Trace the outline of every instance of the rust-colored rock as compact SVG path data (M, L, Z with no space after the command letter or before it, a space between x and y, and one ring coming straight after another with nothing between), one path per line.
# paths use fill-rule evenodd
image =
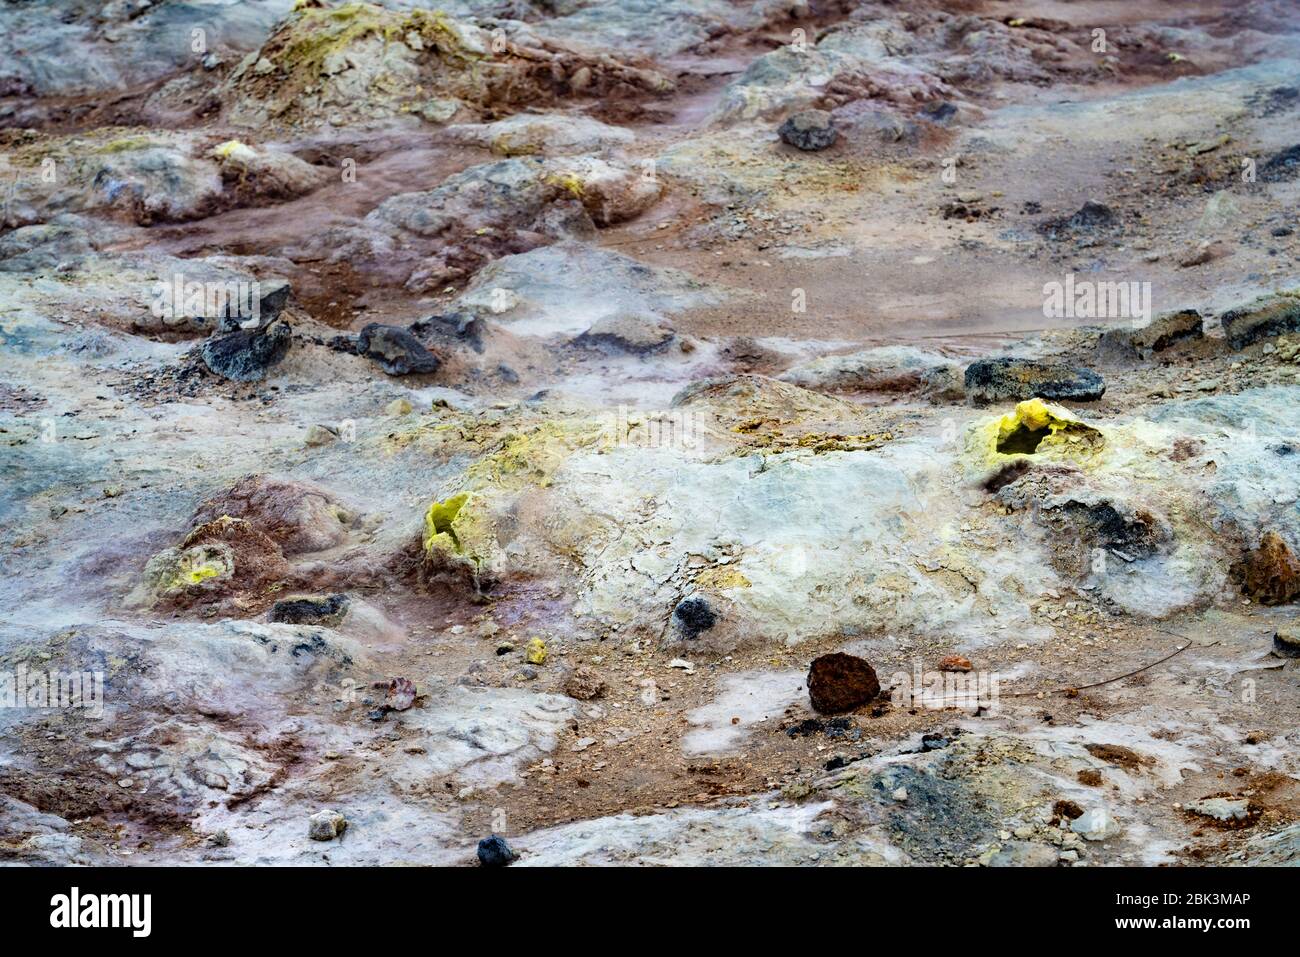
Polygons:
M1267 605L1274 605L1290 603L1300 596L1300 562L1279 534L1267 531L1262 538L1259 547L1250 553L1238 568L1243 593Z
M567 695L578 700L591 700L599 697L606 691L606 684L599 674L589 667L579 666L571 671L564 682L563 689Z
M195 512L192 521L197 525L211 522L225 516L244 519L279 544L287 556L318 551L334 547L345 541L348 529L355 518L350 510L338 503L331 492L311 482L255 474L244 477L230 488L203 502Z
M1063 799L1055 802L1053 809L1053 813L1056 817L1067 820L1073 820L1080 817L1084 814L1084 809L1074 801Z
M969 659L959 655L947 655L939 663L939 670L947 672L968 672L973 669L973 665Z
M808 688L812 708L821 713L834 713L852 710L872 700L880 691L879 681L873 668L866 660L844 653L833 653L816 658L812 663L808 677Z
M245 520L225 516L196 527L182 542L181 549L187 549L203 544L223 543L229 546L234 560L234 572L229 584L232 592L258 588L267 583L284 577L289 569L279 545L269 536Z

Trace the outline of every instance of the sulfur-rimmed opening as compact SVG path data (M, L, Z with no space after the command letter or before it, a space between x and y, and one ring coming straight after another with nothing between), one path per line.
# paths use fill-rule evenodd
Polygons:
M1005 454L1033 454L1045 438L1051 434L1050 426L1039 429L1033 429L1021 424L1005 436L999 439L996 446L997 452Z

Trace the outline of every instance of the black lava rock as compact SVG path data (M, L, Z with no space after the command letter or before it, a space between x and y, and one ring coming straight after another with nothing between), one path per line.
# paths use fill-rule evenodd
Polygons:
M258 280L255 285L258 297L257 312L253 315L241 314L242 303L234 301L228 301L222 314L215 316L215 331L219 333L231 332L237 330L250 319L256 318L258 328L265 328L277 319L289 300L292 288L288 282L282 279Z
M1300 175L1300 143L1282 150L1272 156L1261 165L1258 178L1264 182L1279 182L1293 179Z
M259 282L259 318L262 325L266 325L278 317L287 303L293 287L285 280L272 280L265 282Z
M441 364L410 331L399 327L375 323L371 323L362 329L357 340L357 352L377 362L385 372L391 375L424 374L436 372Z
M822 110L806 110L792 115L781 125L778 131L780 138L786 143L804 151L819 151L827 148L835 143L838 135L832 121L831 114Z
M487 867L503 867L508 865L516 859L516 855L504 838L494 834L479 841L477 849L477 855L480 865Z
M1070 215L1051 219L1039 225L1038 230L1046 237L1053 240L1075 235L1092 233L1096 231L1112 229L1120 224L1119 217L1112 208L1102 203L1089 200L1078 210Z
M575 346L596 348L607 352L646 355L661 351L675 340L674 332L658 320L625 313L603 318L595 323L573 341Z
M477 354L484 350L484 324L480 318L470 313L449 313L432 315L411 325L410 331L417 335L433 335L440 339L445 339L468 343Z
M1082 229L1111 226L1116 222L1116 214L1109 206L1095 201L1089 200L1074 214L1070 218L1068 222L1073 228Z
M838 738L846 736L853 727L853 719L846 717L838 717L825 720L814 718L806 719L785 729L787 736L793 738L811 736L822 734L831 738Z
M1273 645L1274 652L1278 657L1295 658L1300 658L1300 628L1293 625L1284 625L1279 627L1274 636Z
M1145 326L1135 329L1123 327L1108 329L1099 340L1099 349L1116 353L1122 356L1133 356L1144 358L1188 340L1204 338L1202 317L1194 308L1159 314Z
M1103 500L1093 503L1070 501L1044 509L1043 516L1049 522L1060 520L1067 522L1078 536L1089 545L1115 551L1133 559L1144 559L1155 555L1166 534L1156 519L1147 511L1121 505L1120 509L1109 501Z
M1021 400L1036 397L1054 400L1094 401L1101 398L1106 390L1103 376L1090 370L1054 363L1011 357L980 360L967 367L964 378L966 391L971 400L983 403L1006 400Z
M356 355L360 354L358 350L358 341L357 337L346 335L341 335L332 337L323 343L331 350L352 355Z
M291 341L291 330L287 323L277 320L264 327L252 329L242 329L222 335L215 335L206 340L200 350L201 359L212 372L229 380L241 382L253 382L265 379L271 367L282 361L289 349Z
M337 594L324 598L295 598L278 601L272 607L268 619L274 623L305 624L330 624L341 620L349 604L349 600L346 595Z
M718 619L707 599L701 596L691 596L681 601L674 609L673 620L685 638L694 639L701 633L714 627Z
M1300 330L1300 297L1289 295L1278 295L1262 298L1251 304L1224 312L1219 319L1229 346L1235 350L1239 350L1260 340Z
M932 121L942 123L958 113L957 107L952 103L947 101L933 101L920 109L921 114Z

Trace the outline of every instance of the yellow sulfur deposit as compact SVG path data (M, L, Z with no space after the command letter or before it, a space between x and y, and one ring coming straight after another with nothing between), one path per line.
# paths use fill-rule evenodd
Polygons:
M748 578L737 569L725 566L717 566L703 570L695 579L696 585L702 588L709 588L719 590L738 588L749 588L753 585Z
M507 432L498 439L494 450L469 467L467 477L474 483L515 490L531 485L544 488L550 486L552 476L574 451L594 444L602 438L601 426L591 423L570 424L545 422L523 430Z
M320 72L327 55L345 52L353 43L377 35L386 43L402 41L409 42L415 38L434 47L442 55L464 60L477 59L481 54L469 48L458 26L441 11L416 10L404 13L393 12L370 3L353 3L333 8L302 8L281 27L283 52L279 55L280 65L291 71L302 70L313 76Z
M209 578L215 577L220 574L220 569L211 564L200 564L189 569L183 574L188 583L197 584Z
M576 198L581 199L585 193L584 183L576 173L568 172L558 172L548 176L545 180L549 183L565 190Z
M241 158L246 154L253 154L250 147L238 140L230 140L221 144L214 148L213 153L219 159Z
M224 547L219 543L205 543L188 548L181 552L177 561L175 573L165 585L165 591L176 591L215 578L229 578L234 570L233 555L228 547Z
M462 553L462 545L454 525L469 497L468 493L462 493L440 501L433 502L426 513L424 542L426 551L432 551L437 548L449 548L456 553Z
M1018 403L1012 412L978 426L972 434L970 451L978 455L985 464L997 464L1012 456L1029 455L1061 455L1078 458L1093 454L1105 444L1100 431L1084 423L1067 410L1035 398Z
M548 652L545 643L539 638L532 638L528 643L525 650L525 658L528 664L539 665L546 663Z

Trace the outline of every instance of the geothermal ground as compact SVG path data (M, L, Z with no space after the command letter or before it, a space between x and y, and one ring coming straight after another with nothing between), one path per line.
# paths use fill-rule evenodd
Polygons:
M628 864L1196 865L1300 862L1300 57L1300 16L1290 0L1088 2L705 0L396 0L378 5L297 0L0 0L0 861L43 864Z

